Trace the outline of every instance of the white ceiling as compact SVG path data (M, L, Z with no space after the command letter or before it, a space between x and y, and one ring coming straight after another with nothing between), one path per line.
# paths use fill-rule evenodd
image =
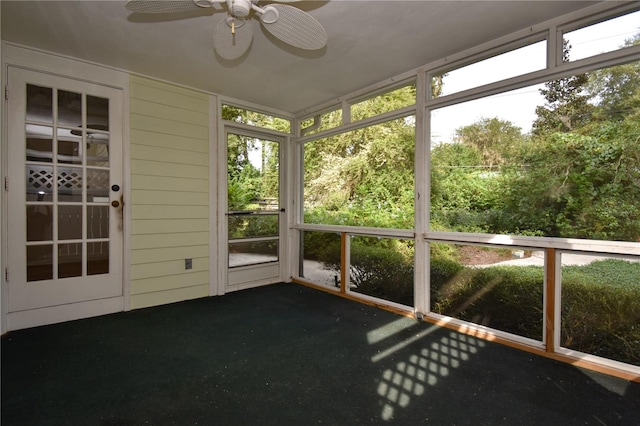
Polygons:
M253 44L247 53L237 60L230 62L217 57L213 49L212 36L215 26L226 14L220 10L208 9L194 13L151 15L133 14L126 9L124 1L14 1L1 0L2 39L143 74L288 112L298 113L346 94L471 47L595 3L579 1L425 1L371 1L359 0L303 1L293 4L313 15L325 28L328 34L328 46L322 50L311 52L289 47L259 28L258 20L251 22L255 27Z

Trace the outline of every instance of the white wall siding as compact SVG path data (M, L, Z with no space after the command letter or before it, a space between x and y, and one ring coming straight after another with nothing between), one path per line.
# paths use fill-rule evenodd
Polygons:
M131 128L131 224L131 308L135 309L205 296L209 296L209 125L209 100L206 94L133 75L130 82ZM192 259L192 269L185 270L185 259Z

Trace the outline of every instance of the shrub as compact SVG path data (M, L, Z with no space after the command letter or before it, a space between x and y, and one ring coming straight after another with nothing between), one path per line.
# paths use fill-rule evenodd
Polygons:
M331 232L305 231L303 234L303 251L305 259L316 260L323 262L328 266L334 266L336 270L340 270L341 244L341 239L339 234Z
M542 312L543 270L538 267L522 267L504 266L481 269L456 267L449 260L443 273L441 264L431 274L432 284L431 299L433 312L480 324L504 331L539 340L542 340L542 329L543 317Z
M414 274L413 261L407 259L398 251L378 246L353 243L351 253L350 283L354 291L383 299L410 306L414 304L413 278Z
M562 346L631 364L640 365L640 263L633 263L620 260L602 260L583 266L568 266L563 268L561 310ZM431 282L431 308L433 312L484 325L497 329L538 340L542 340L543 314L543 269L539 267L498 266L484 269L466 268L449 259L432 259Z
M568 266L563 268L562 293L562 338L562 346L588 353L640 366L640 264L619 260L609 259L595 262L585 266Z

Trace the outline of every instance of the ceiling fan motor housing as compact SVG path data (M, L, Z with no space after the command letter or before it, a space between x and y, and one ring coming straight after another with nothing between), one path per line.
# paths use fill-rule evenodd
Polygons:
M252 2L249 0L227 0L228 9L233 16L237 17L241 17L243 18L248 16L252 8Z

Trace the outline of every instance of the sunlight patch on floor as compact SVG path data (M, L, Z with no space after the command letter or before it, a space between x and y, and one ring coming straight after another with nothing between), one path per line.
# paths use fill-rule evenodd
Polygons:
M397 410L408 407L412 401L425 394L427 387L437 385L439 381L451 374L452 370L460 367L463 362L470 360L471 356L478 353L479 349L485 346L485 342L472 336L451 332L448 336L442 337L439 341L431 343L428 347L416 348L416 351L405 360L397 362L394 368L387 369L383 372L377 388L378 395L383 398L381 415L384 420L392 420ZM433 326L410 339L401 348L407 347L433 331ZM394 345L394 347L382 352L389 354L399 350L398 345Z
M367 337L368 343L372 345L376 344L400 331L407 329L416 325L416 321L408 318L403 317L377 328L367 333Z

